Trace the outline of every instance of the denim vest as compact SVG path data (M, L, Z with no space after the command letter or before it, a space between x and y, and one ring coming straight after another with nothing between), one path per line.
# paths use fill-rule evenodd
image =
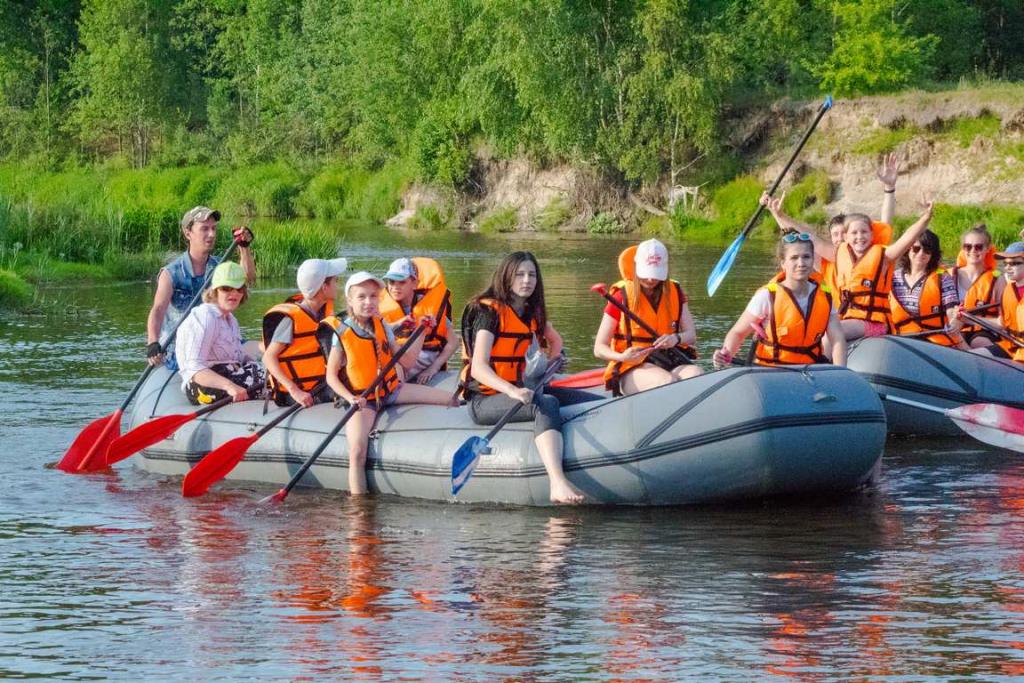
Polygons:
M202 291L206 278L219 263L219 258L214 256L208 258L205 272L201 275L194 275L190 256L187 251L163 268L171 275L173 289L170 303L161 326L160 338L161 342L165 342L170 332L187 313L196 305L203 302L198 300L190 306L198 293ZM165 363L171 371L177 371L177 364L173 354L173 340L168 346Z

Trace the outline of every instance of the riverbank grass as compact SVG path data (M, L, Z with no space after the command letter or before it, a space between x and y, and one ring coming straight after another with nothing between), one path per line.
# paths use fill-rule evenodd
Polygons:
M11 270L0 270L0 311L8 310L19 311L28 307L32 302L34 295L34 288Z

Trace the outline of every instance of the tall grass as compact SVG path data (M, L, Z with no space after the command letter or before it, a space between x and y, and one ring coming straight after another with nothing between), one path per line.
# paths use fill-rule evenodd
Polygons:
M270 224L261 226L259 232L259 248L256 253L257 269L261 275L270 277L287 275L289 270L308 258L334 258L338 253L340 234L336 228L319 221L292 221L285 223Z

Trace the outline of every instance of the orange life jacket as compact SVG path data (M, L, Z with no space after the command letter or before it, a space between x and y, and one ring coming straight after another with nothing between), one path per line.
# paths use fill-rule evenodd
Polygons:
M1013 281L1008 281L1004 289L1001 301L1001 314L1003 327L1008 333L1019 335L1024 341L1024 318L1019 314L1023 299L1017 295L1017 288ZM1015 360L1020 347L1003 338L996 343Z
M278 356L279 363L288 376L305 391L309 391L326 376L326 362L317 339L316 334L320 319L333 314L333 302L328 301L320 313L320 318L314 318L299 303L303 298L301 294L291 296L286 302L275 305L264 314L262 322L262 337L264 348L269 346L276 328L285 317L291 318L293 325L293 341ZM288 393L272 374L268 373L268 380L274 401L280 404L288 401Z
M523 386L523 376L526 360L526 353L534 339L539 339L540 332L535 319L525 323L511 307L492 299L480 299L478 304L492 309L498 316L498 328L491 350L489 365L500 378L516 386ZM471 374L474 339L466 339L470 329L464 325L462 344L462 351L464 363L461 373L462 384L468 391L488 395L498 393L496 390L474 379ZM465 322L469 307L462 315Z
M332 315L321 321L317 334L321 344L327 354L333 343L332 336L338 336L345 355L345 364L340 373L340 379L347 389L355 395L360 395L371 385L392 358L392 353L383 320L377 316L372 317L372 337L369 330L363 330L350 318L342 320ZM392 367L370 397L379 403L397 388L399 381L396 368Z
M856 319L884 323L891 329L889 317L890 312L888 299L892 281L892 271L891 264L885 255L885 246L881 244L872 244L860 259L856 258L851 247L844 242L837 248L836 279L840 289L841 304L839 310L839 316L844 319Z
M892 325L896 335L908 335L923 332L927 330L944 330L948 323L945 306L942 304L941 279L945 272L943 268L939 268L927 276L919 297L919 313L913 316L890 291L889 299ZM951 346L955 343L945 332L925 336L926 341L945 346Z
M408 314L399 303L393 299L386 289L381 293L380 310L382 318L389 323L396 323L407 315L411 314L417 320L424 316L432 316L437 324L424 338L423 350L439 352L443 349L447 342L448 328L448 320L451 316L451 292L444 285L430 289L415 289L413 297L412 311ZM397 341L402 344L410 337L417 323L410 323L394 330Z
M998 270L991 269L984 272L976 278L962 298L964 309L972 309L977 307L995 303L996 299L997 284L1001 274ZM999 307L995 307L974 313L977 317L991 318L996 321L1000 316ZM964 322L961 329L964 334L970 334L982 331L981 327ZM951 269L950 274L959 291L959 284L958 275L960 266Z
M1017 314L1016 318L1017 320L1016 327L1017 331L1024 330L1024 303L1022 303L1017 305ZM1013 354L1013 360L1017 362L1024 363L1024 347L1017 347L1015 344L1016 349Z
M767 339L756 344L755 362L761 365L786 365L824 363L829 362L822 352L822 339L826 333L832 309L832 295L829 286L822 284L821 274L813 273L810 278L813 290L809 296L806 313L801 310L792 291L783 285L784 274L777 275L766 286L770 303L768 320L763 326Z
M820 271L821 275L821 282L829 288L830 292L835 293L840 292L837 281L837 275L835 262L822 258Z
M610 287L609 295L615 297L620 292L624 293L623 304L658 333L654 337L622 311L610 345L617 352L622 352L632 346L647 348L661 335L678 333L681 329L682 311L685 294L681 286L677 281L669 279L667 287L663 289L657 310L654 310L649 300L638 288L634 280L621 280ZM610 361L604 371L604 378L607 388L611 389L618 385L619 379L628 372L646 361L642 359L633 361ZM696 357L695 352L687 346L682 344L678 346L689 357Z

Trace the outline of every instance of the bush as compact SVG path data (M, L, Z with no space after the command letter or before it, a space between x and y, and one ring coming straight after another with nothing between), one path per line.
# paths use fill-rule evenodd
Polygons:
M515 232L518 226L518 212L514 207L508 206L504 206L495 209L489 213L481 217L478 224L479 232L487 234Z
M805 219L811 211L821 211L826 204L830 201L832 193L832 184L827 174L820 170L814 170L806 175L786 192L784 207L785 212L792 216Z
M223 212L248 217L259 216L281 218L290 218L296 215L295 203L306 181L303 175L289 165L282 163L276 163L239 169L227 174L220 184L213 201L216 207Z
M986 224L998 249L1021 239L1019 233L1024 225L1024 208L1000 205L953 206L945 204L936 204L931 228L940 238L946 261L955 260L961 234L975 224L980 222ZM912 218L901 219L900 223L911 222Z
M441 230L450 227L451 223L451 217L450 212L432 204L428 204L417 208L413 215L409 220L407 225L410 229L419 230Z
M0 270L0 310L19 310L28 306L32 301L34 293L33 288L16 274L7 270Z
M738 178L724 185L713 193L711 204L711 209L714 216L714 224L719 231L724 234L740 229L744 225L758 205L759 198L764 190L762 183L755 177L747 175Z
M291 221L293 222L262 225L259 232L259 249L256 254L258 271L261 276L274 277L287 275L292 267L309 258L334 258L338 252L339 233L337 227L318 221Z
M558 196L551 199L548 203L536 216L533 222L536 229L541 232L557 232L561 226L568 222L572 218L573 212L568 201L563 197Z
M610 212L600 212L591 218L587 224L587 232L590 234L619 234L628 232L627 228L623 224L615 214Z

